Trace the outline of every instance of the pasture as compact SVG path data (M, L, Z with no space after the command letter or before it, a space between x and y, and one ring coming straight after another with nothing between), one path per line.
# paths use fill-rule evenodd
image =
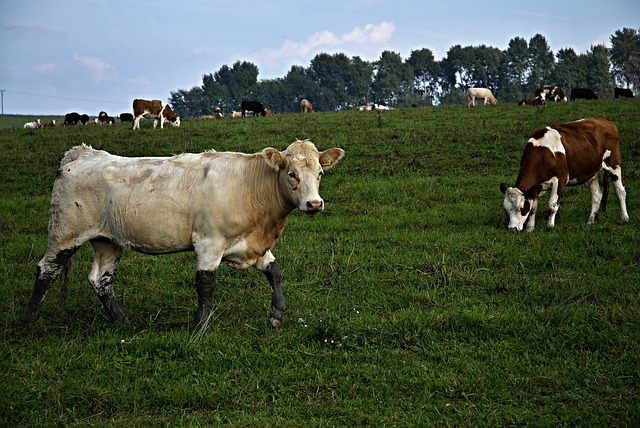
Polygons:
M640 422L640 133L638 100L600 100L553 104L543 108L503 105L470 108L459 106L384 111L296 114L218 121L184 120L180 128L153 129L149 121L137 132L129 125L22 130L22 124L37 117L0 117L0 337L0 426L293 426L638 426ZM70 147L83 143L124 156L165 155L209 149L255 152L270 145L281 150L297 138L310 138L319 148L342 147L347 155L324 176L320 191L327 209L313 218L295 210L273 252L281 266L287 307L282 328L273 331L267 322L271 295L266 278L256 270L240 271L221 266L214 299L211 333L193 334L195 257L193 253L153 256L124 251L114 289L130 322L112 325L86 280L93 254L87 245L73 258L74 277L64 309L59 307L59 282L49 292L37 322L27 330L19 324L31 294L37 264L45 250L51 186L61 158ZM546 196L542 199L535 232L509 234L498 183L514 184L528 132L546 125L598 114L607 115L619 126L630 222L621 225L617 200L611 191L607 211L587 226L591 195L586 187L568 188L561 203L554 230L546 229Z

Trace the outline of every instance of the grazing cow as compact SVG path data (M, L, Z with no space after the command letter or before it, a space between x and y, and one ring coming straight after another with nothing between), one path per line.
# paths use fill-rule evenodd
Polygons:
M63 124L64 126L75 125L81 120L81 115L76 112L66 113ZM88 120L88 115L87 118Z
M614 94L615 98L623 97L624 98L633 98L634 96L633 92L631 89L623 88L615 88L614 90Z
M242 117L246 117L246 111L252 111L254 116L258 114L265 116L265 110L261 103L256 101L246 101L246 100L241 102L241 107Z
M565 95L563 91L560 87L551 85L543 85L542 87L535 90L535 97L541 97L549 101L557 102L560 101L567 101L567 97Z
M254 266L265 274L272 289L270 323L275 328L281 324L285 307L280 268L271 251L283 230L288 216L295 208L312 215L323 210L324 202L318 193L322 173L335 165L344 155L343 149L334 148L319 152L309 140L293 142L284 152L269 147L256 154L208 151L198 154L183 154L170 157L125 158L83 145L74 147L65 154L55 180L52 193L47 252L38 264L33 293L22 323L28 324L36 318L47 292L61 272L69 273L71 257L87 240L92 244L95 255L89 281L113 321L124 321L125 316L114 295L112 285L123 249L127 248L149 254L163 254L184 251L195 251L197 257L195 283L198 299L195 321L198 331L208 326L208 305L212 297L218 265L223 261L235 268L244 269ZM66 290L68 276L62 286Z
M268 116L273 116L273 111L270 109L265 109L264 112L264 116L270 117Z
M490 90L486 88L467 88L468 106L475 106L475 99L484 99L484 105L487 105L487 103L492 103L490 104L497 105L497 101Z
M119 118L122 123L129 122L133 122L134 119L133 114L129 113L121 113L119 116Z
M302 99L300 103L301 112L304 113L310 112L314 112L314 109L312 103L306 99Z
M90 122L90 119L88 115L86 114L81 114L79 120L83 125L88 125L86 124Z
M111 116L109 116L106 112L102 111L101 111L98 116L98 123L101 125L106 124L111 125L115 124L115 118Z
M576 121L553 125L534 131L525 148L521 159L520 170L513 188L501 182L500 189L505 195L503 205L509 216L508 228L514 232L521 231L528 218L527 231L534 231L536 214L539 197L550 189L548 226L554 227L560 199L563 195L565 186L587 183L591 189L592 203L588 224L593 224L601 203L604 211L608 194L608 180L610 174L621 208L621 221L626 222L629 218L626 207L626 192L623 185L621 170L621 157L619 145L619 135L616 125L604 116L596 116ZM600 169L604 169L604 189L599 185L598 176Z
M522 99L522 100L518 102L518 106L526 105L535 106L546 106L546 102L544 98L539 96L538 97Z
M590 89L586 88L572 88L571 91L570 96L570 100L573 101L580 98L589 100L594 99L598 99L597 95Z
M23 127L25 129L37 129L41 127L41 120L39 119L35 120L37 121L33 121L25 123Z
M50 120L52 121L46 122L41 124L41 127L46 128L51 127L55 127L56 121L54 120Z
M158 100L151 100L135 99L133 102L134 120L133 129L140 129L140 120L143 116L147 118L154 118L154 128L157 127L158 118L160 121L160 127L163 128L164 122L169 121L173 126L180 127L180 117L175 115L168 103Z

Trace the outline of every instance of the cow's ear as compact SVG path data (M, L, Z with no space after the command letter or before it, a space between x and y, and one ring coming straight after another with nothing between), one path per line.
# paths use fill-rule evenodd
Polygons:
M505 183L504 182L500 184L500 189L503 194L506 193L507 190L509 186Z
M276 170L276 171L286 166L286 159L284 155L275 148L268 147L263 150L262 153L268 164Z
M340 148L332 148L319 153L319 161L323 169L326 170L330 168L338 162L344 155L344 150Z

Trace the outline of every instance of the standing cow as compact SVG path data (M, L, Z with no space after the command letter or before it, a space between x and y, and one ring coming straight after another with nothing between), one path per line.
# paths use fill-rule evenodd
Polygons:
M615 98L623 97L624 98L633 98L634 96L633 92L631 89L625 88L617 88L617 86L614 90L614 94Z
M597 100L598 96L591 89L587 88L572 88L570 94L570 100L573 101L577 99Z
M133 102L133 110L134 120L133 129L140 129L140 121L142 117L150 118L154 118L154 128L157 128L158 119L160 122L160 127L163 128L164 122L169 121L173 126L180 127L180 117L175 115L168 103L160 100L153 100L135 99Z
M245 100L241 102L241 113L242 117L246 117L246 111L252 111L254 116L259 114L263 116L267 116L266 115L265 109L261 103L257 101L249 101Z
M539 197L550 189L548 226L553 229L555 222L555 217L559 207L559 201L563 195L565 186L572 185L588 184L591 190L592 204L587 224L592 224L601 205L605 210L608 191L608 180L610 174L620 205L621 222L626 222L629 218L626 207L626 192L622 182L619 136L616 125L604 116L596 116L572 122L552 125L533 132L523 152L519 174L513 188L501 182L500 189L505 194L503 205L509 216L508 228L514 232L521 231L527 219L527 231L534 231L536 214ZM604 190L600 186L598 175L601 169L604 169Z
M484 88L467 88L468 107L475 106L475 99L484 99L484 105L490 103L496 106L497 102L490 89Z
M290 212L296 208L312 215L323 210L324 202L319 193L320 177L343 157L344 151L338 147L319 152L309 140L298 140L281 152L271 147L254 154L209 151L198 154L183 154L167 158L159 157L128 158L117 156L84 145L71 148L63 158L53 186L47 252L38 264L34 290L23 321L27 325L36 318L47 292L62 271L68 272L73 254L87 241L92 244L95 255L89 281L113 321L123 321L125 316L114 295L112 285L123 249L128 248L148 254L162 254L183 251L195 251L197 258L195 285L198 296L198 306L195 319L197 330L208 326L208 307L214 288L217 269L222 261L242 270L254 266L265 274L272 289L270 322L273 327L280 326L285 308L285 300L282 289L280 268L271 250L278 240Z
M302 99L300 103L300 108L302 113L313 112L314 112L314 109L312 103L306 99Z

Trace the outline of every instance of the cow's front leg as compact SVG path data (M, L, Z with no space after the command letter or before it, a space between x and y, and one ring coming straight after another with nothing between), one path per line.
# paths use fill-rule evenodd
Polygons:
M198 305L195 317L195 327L196 331L203 331L209 328L209 304L215 288L216 276L216 270L197 270L195 284L198 297Z
M549 200L549 215L548 224L549 228L553 228L555 225L555 218L559 208L559 204L560 194L564 189L559 189L559 180L555 177L551 180L551 184Z
M121 322L126 320L126 317L115 297L113 289L113 284L116 275L118 263L122 254L122 248L107 239L95 239L91 241L94 251L94 261L88 278L90 283L113 322Z
M271 308L269 319L270 323L273 328L277 328L281 325L285 308L285 299L282 288L280 266L270 251L268 251L259 261L256 266L260 270L264 273L268 280L272 291Z

